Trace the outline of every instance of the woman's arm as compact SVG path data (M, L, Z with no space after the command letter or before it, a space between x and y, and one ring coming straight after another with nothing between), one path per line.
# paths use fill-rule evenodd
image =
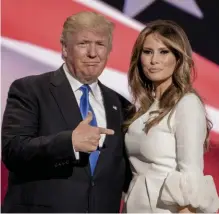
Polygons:
M169 173L164 183L161 196L161 200L166 204L178 204L179 208L179 212L216 212L219 207L219 201L214 182L212 176L204 176L203 172L204 160L204 147L203 145L205 141L207 131L207 127L204 106L195 94L188 94L183 97L177 105L175 112L175 123L174 127L176 143L176 157L177 167L175 171Z
M204 154L203 153L203 145L205 141L207 130L205 114L204 108L201 102L197 96L193 94L185 96L179 103L176 109L175 119L176 123L175 128L176 148L177 166L178 170L183 173L191 175L192 180L187 180L187 182L192 182L193 178L196 180L196 176L199 175L199 176L203 174L203 158ZM179 212L194 212L197 210L190 205L186 206L179 207ZM199 191L194 189L189 191L197 191L197 195ZM188 186L193 186L192 183L188 183ZM191 203L189 200L187 203ZM192 194L188 192L187 194Z

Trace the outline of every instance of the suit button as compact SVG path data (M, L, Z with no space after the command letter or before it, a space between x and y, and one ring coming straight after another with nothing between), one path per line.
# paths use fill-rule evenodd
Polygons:
M92 181L91 184L92 187L96 186L95 185L94 181Z
M83 211L86 213L88 213L88 210Z

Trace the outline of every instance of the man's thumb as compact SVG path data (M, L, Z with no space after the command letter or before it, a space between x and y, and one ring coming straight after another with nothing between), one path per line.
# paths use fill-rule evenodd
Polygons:
M83 118L85 119L81 122L84 124L89 124L92 120L93 117L92 112L89 111L87 116L85 117L87 118Z

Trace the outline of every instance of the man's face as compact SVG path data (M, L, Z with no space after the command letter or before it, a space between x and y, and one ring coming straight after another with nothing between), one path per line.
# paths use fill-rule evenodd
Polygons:
M69 37L66 45L63 49L63 54L66 59L67 66L74 77L82 83L89 84L97 80L97 79L101 74L107 62L110 50L109 43L109 37L104 30L81 30L81 31L74 33Z

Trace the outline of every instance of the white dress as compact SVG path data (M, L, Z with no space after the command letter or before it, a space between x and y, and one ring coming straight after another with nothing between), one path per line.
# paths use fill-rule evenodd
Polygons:
M125 137L125 142L131 165L133 174L133 179L124 200L124 207L123 212L134 213L148 213L146 212L172 213L177 212L177 207L190 205L195 208L197 208L197 212L216 212L219 208L219 200L214 182L212 176L203 176L203 145L206 134L206 122L204 109L198 97L191 93L186 95L180 100L175 109L170 120L170 126L168 126L168 118L169 114L165 116L159 124L151 128L147 134L143 131L145 122L149 119L149 112L158 109L159 101L155 101L147 112L134 121L130 126Z

